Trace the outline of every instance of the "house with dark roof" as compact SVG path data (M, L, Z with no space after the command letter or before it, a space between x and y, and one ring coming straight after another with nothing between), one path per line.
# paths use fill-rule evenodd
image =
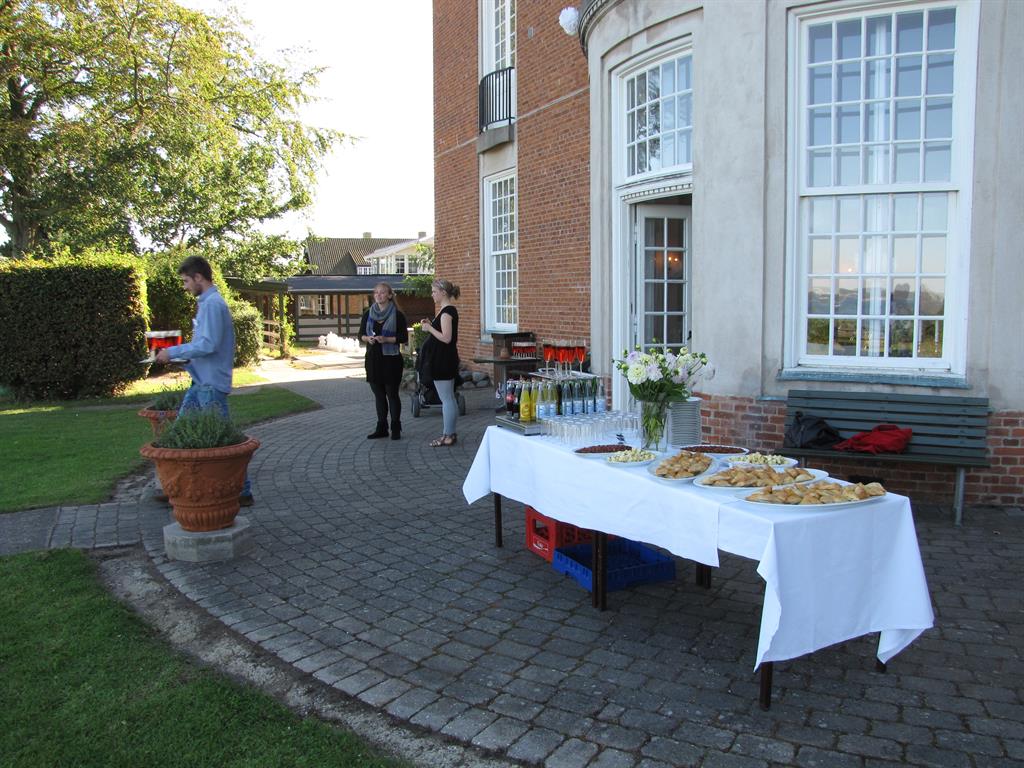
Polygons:
M416 241L410 238L374 238L370 232L365 232L361 238L329 238L310 237L306 242L304 249L304 256L310 267L310 273L320 275L343 275L372 274L373 270L365 256L379 250Z

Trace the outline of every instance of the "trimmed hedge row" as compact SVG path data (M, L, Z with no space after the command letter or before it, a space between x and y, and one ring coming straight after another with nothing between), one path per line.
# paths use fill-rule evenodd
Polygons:
M114 395L146 371L138 362L147 355L145 341L147 307L143 271L137 259L119 254L92 252L76 257L61 256L52 260L0 260L0 383L22 399L69 399Z

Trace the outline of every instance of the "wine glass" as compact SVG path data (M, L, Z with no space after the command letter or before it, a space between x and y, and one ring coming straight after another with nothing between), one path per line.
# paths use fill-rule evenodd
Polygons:
M586 343L585 339L577 339L574 343L574 356L579 366L580 373L582 373L582 364L584 361L586 353Z
M554 342L551 340L545 340L543 343L543 358L547 367L550 369L552 361L555 359L555 351Z

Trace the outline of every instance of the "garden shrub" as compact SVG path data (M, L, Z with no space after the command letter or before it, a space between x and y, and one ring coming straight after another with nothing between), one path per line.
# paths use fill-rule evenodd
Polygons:
M59 255L49 260L24 259L0 261L0 382L21 399L68 399L112 396L146 372L138 362L146 356L145 334L147 314L143 272L136 258L108 252L91 251L79 256Z
M259 310L246 300L232 296L228 302L234 326L236 346L234 363L236 367L243 367L258 364L263 342L263 319Z

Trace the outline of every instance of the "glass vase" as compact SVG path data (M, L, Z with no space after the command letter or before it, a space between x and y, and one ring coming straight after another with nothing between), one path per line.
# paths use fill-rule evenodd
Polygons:
M663 400L640 400L640 430L643 449L658 452L664 452L667 448L666 426L668 407L668 402Z

